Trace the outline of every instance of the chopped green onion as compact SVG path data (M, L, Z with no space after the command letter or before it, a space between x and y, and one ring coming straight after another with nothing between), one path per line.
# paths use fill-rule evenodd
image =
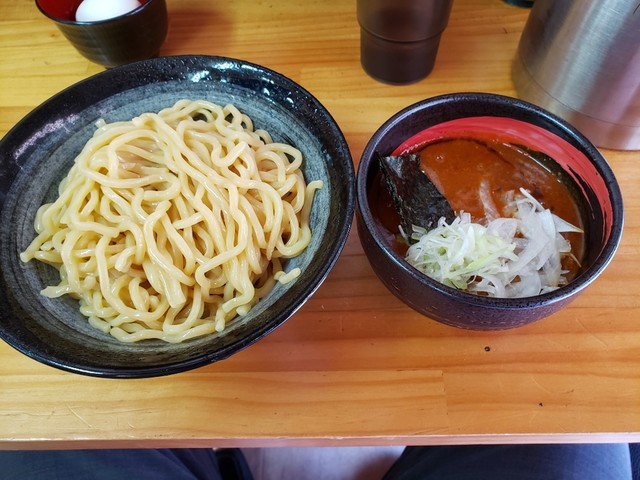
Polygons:
M580 229L561 219L546 209L524 189L520 189L521 195L515 196L507 210L514 211L513 218L500 217L492 219L485 225L472 222L469 213L461 212L449 225L442 217L435 228L429 231L415 226L411 238L418 241L410 246L405 259L420 271L446 285L471 292L494 297L525 297L551 291L567 283L566 273L561 266L562 257L571 254L571 245L561 234L565 232L581 232Z

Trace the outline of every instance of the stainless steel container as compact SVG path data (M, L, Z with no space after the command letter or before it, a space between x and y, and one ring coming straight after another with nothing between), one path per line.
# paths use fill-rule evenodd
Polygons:
M638 1L624 0L536 0L522 34L513 68L513 78L517 93L522 98L561 116L577 128L599 147L626 150L640 150L640 5Z

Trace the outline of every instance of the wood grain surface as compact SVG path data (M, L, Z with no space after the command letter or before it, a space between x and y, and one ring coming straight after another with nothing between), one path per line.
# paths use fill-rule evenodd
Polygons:
M183 374L146 380L105 380L64 373L36 362L0 343L0 448L75 448L79 447L441 444L462 443L640 441L640 179L639 152L603 151L621 184L625 205L626 226L619 252L604 274L565 310L535 324L503 332L471 332L444 326L414 312L391 295L374 275L361 248L355 228L338 263L324 284L296 315L268 337L224 361ZM361 70L355 0L265 0L229 2L169 0L170 31L160 55L206 54L236 57L269 67L302 84L328 108L344 131L356 165L369 136L391 115L415 101L438 94L461 91L480 91L515 95L509 72L528 11L497 0L455 0L449 25L444 34L434 71L428 78L410 86L388 86L372 80ZM0 4L0 136L4 134L33 108L60 90L104 69L83 59L29 0L3 0Z

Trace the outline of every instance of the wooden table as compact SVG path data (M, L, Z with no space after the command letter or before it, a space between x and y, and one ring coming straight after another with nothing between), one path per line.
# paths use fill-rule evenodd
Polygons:
M267 338L224 361L183 374L144 380L114 380L91 378L62 372L35 362L2 343L0 347L0 449L79 447L441 444L464 443L640 441L640 281L636 273L640 271L640 153L603 151L618 177L625 200L626 224L620 251L604 274L567 309L533 325L495 333L464 331L442 325L412 311L389 293L374 275L361 248L355 227L335 268L321 288L294 317ZM237 57L275 69L307 87L333 114L346 135L356 164L367 140L379 125L398 110L425 97L456 91L482 91L514 95L509 70L528 11L497 0L456 0L432 75L412 86L387 86L368 78L359 65L359 37L354 0L264 0L232 2L202 2L198 0L169 0L171 27L161 54L210 54ZM0 135L37 105L64 88L103 69L78 55L48 19L44 18L30 1L4 0L0 3Z

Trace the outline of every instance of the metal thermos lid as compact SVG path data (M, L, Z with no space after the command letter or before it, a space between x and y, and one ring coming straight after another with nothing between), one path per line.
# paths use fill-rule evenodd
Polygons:
M513 68L513 78L517 93L523 99L536 104L562 117L583 133L598 147L626 150L640 150L640 8L637 3L625 0L536 0L522 34Z

